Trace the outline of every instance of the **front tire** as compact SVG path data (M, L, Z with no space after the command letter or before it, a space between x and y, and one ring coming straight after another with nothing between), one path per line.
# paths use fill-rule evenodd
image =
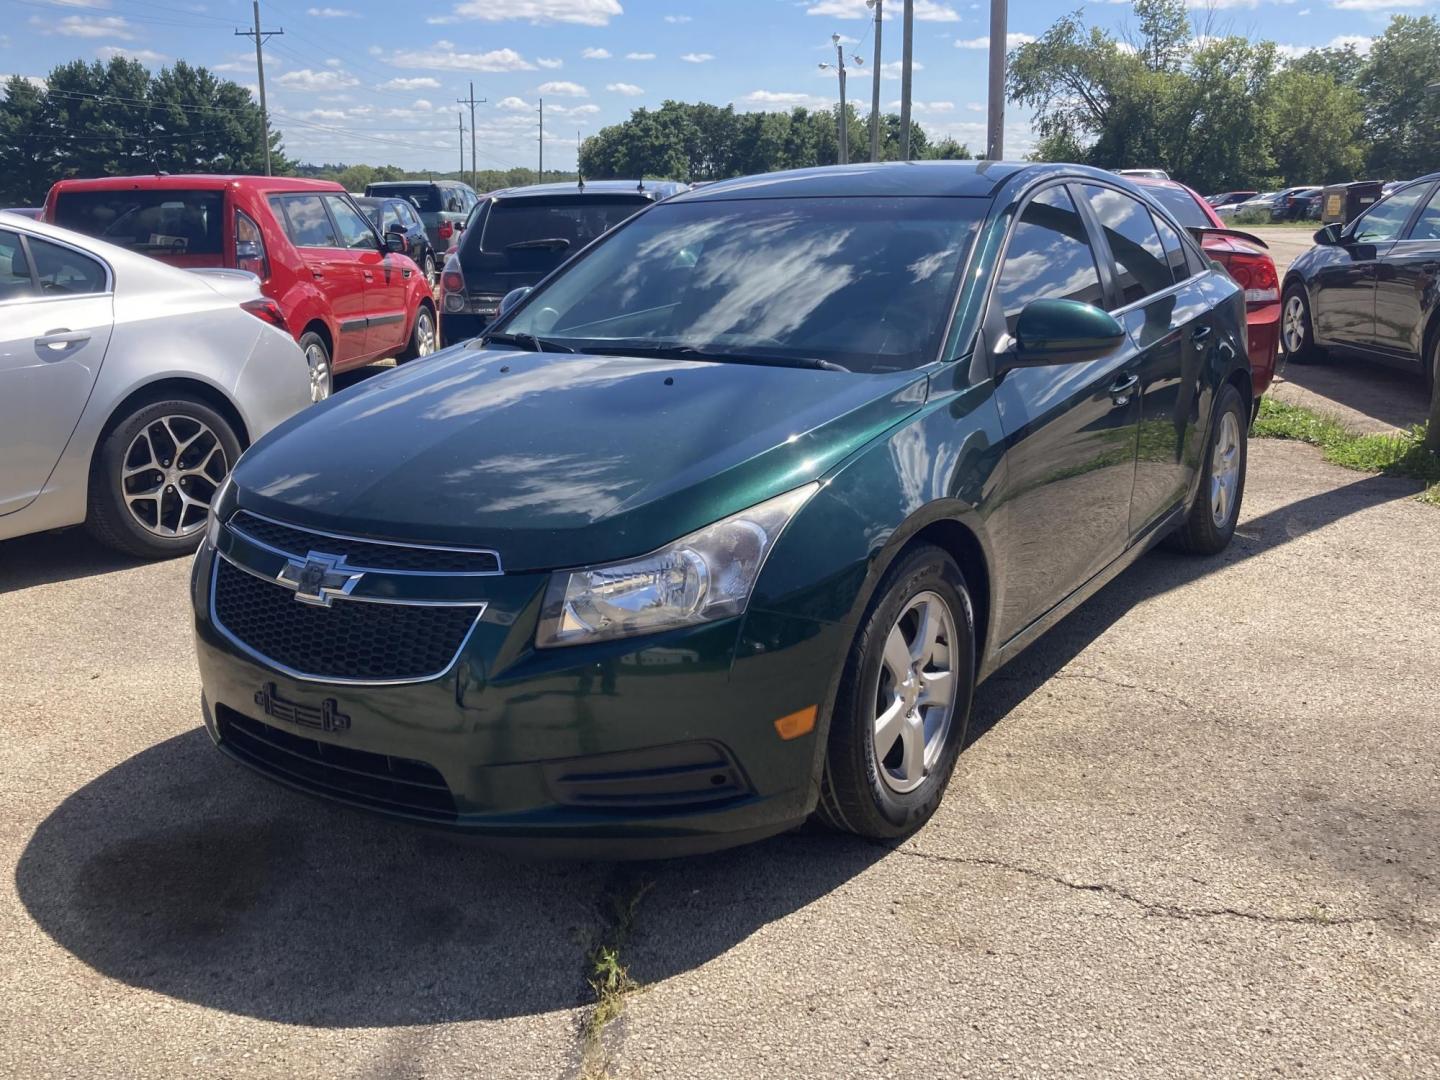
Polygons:
M906 554L886 573L848 655L829 732L818 816L832 827L868 838L890 840L906 837L926 822L939 805L962 746L970 714L975 668L973 610L965 580L954 560L940 548L925 543Z
M433 309L428 303L422 303L416 315L410 338L404 351L395 357L398 365L433 353L436 349L437 338L436 317Z
M1241 393L1228 382L1220 393L1204 459L1205 463L1198 490L1185 521L1172 536L1173 546L1192 554L1213 555L1223 551L1231 541L1237 524L1244 490L1248 450L1246 412Z
M143 405L113 426L98 446L89 478L87 529L103 544L141 558L169 558L194 552L204 535L211 501L242 451L232 424L210 406L189 397L169 397Z
M1281 342L1288 360L1303 364L1323 359L1324 353L1315 343L1313 324L1308 299L1303 285L1297 282L1287 288L1284 294L1281 321Z

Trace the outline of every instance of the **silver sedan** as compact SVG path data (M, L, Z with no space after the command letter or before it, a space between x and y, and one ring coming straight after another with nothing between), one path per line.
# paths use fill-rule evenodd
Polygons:
M78 234L11 214L0 213L0 539L83 523L104 543L145 558L173 556L194 550L204 533L211 501L245 446L310 403L308 367L274 303L263 296L254 276L232 271L187 272Z

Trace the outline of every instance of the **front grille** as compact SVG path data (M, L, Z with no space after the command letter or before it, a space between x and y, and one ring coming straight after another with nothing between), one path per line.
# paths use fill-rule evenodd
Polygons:
M322 551L333 556L343 556L349 566L360 569L406 571L412 572L497 574L501 571L498 555L490 551L472 551L450 548L412 547L380 543L354 538L335 537L279 523L242 510L231 517L228 526L261 543L303 559L309 551Z
M213 600L214 620L234 638L260 656L294 673L317 679L364 681L412 681L441 675L450 667L478 614L476 607L410 605L337 600L329 608L298 602L290 589L254 576L217 557Z
M453 797L442 775L428 763L324 743L263 723L222 705L216 705L216 719L221 745L256 769L314 791L379 809L444 821L453 821L457 817Z

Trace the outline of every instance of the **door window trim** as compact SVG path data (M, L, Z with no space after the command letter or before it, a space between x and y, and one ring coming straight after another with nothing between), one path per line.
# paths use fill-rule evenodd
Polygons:
M1078 192L1072 192L1072 197L1082 208L1081 213L1087 220L1087 225L1098 242L1098 246L1108 258L1108 264L1102 270L1102 279L1108 278L1107 293L1114 293L1108 296L1107 302L1123 301L1123 294L1114 271L1118 264L1105 236L1103 226L1095 215L1093 209L1085 202ZM1137 300L1106 310L1119 321L1126 314L1144 307L1155 300L1173 295L1201 275L1197 272L1178 282L1173 282L1170 287L1150 293ZM1155 210L1149 203L1114 185L1089 178L1072 178L1071 183L1078 187L1086 184L1111 190L1128 197L1150 213L1153 221ZM1182 251L1186 244L1186 232L1167 219L1163 219L1180 236ZM1208 260L1202 260L1202 266L1208 265Z
M368 229L376 245L371 251L385 251L383 240L377 234L375 228L370 222L368 217L355 205L346 192L324 191L318 193L322 205L331 224L333 234L337 242L335 247L329 249L349 252L364 251L368 249L349 246L340 242L342 238L338 223L328 201L333 198L346 202Z
M72 243L48 236L31 233L6 221L5 227L16 234L31 270L32 283L39 293L39 272L29 242L31 238L70 250L100 265L105 272L105 284L103 289L87 293L48 296L41 294L29 297L19 297L0 301L0 307L24 304L71 302L99 297L113 297L115 280L113 269L107 260Z

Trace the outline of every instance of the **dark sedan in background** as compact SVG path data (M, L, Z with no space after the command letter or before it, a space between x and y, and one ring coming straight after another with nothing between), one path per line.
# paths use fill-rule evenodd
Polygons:
M590 856L675 854L726 846L789 829L816 813L834 827L877 839L907 836L936 810L965 740L974 687L1160 540L1207 555L1230 543L1243 495L1251 387L1242 290L1125 177L1076 166L932 161L828 168L719 182L643 209L509 306L486 337L349 389L254 445L234 470L192 575L205 726L223 753L287 785L397 817Z
M471 339L496 316L501 298L516 287L532 286L590 242L644 208L686 189L685 185L669 181L609 180L535 185L499 190L482 200L461 238L457 250L446 259L442 277L442 342L448 345Z
M401 198L411 203L423 222L435 251L444 252L457 236L479 199L473 189L463 182L446 180L432 181L417 180L377 182L366 185L364 195L373 198Z
M1440 172L1401 186L1346 225L1329 224L1315 234L1316 246L1298 257L1287 272L1284 285L1282 342L1291 359L1301 362L1318 358L1330 351L1360 355L1416 371L1423 376L1431 393L1440 381Z
M438 283L439 269L444 262L435 249L425 226L409 201L398 198L356 197L354 200L383 238L397 235L404 238L405 246L402 253L410 257L423 271L432 288Z

